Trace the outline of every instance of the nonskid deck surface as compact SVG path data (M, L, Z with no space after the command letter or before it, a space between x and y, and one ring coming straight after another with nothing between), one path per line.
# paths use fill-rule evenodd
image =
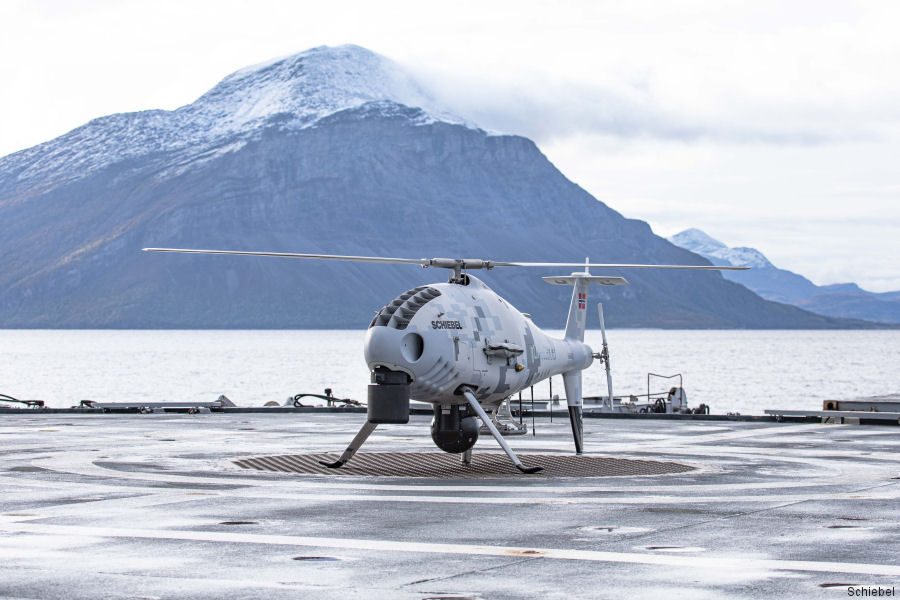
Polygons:
M506 455L501 453L481 453L473 455L471 465L462 465L458 455L433 452L361 452L348 464L339 469L328 469L319 461L334 462L339 454L306 454L251 457L232 461L241 468L287 473L356 476L451 478L476 479L504 477L520 478L522 474L512 463ZM600 456L553 454L520 454L519 458L528 466L541 466L543 470L531 477L572 477L576 478L654 475L692 471L694 467L673 462L625 459Z
M363 415L20 415L0 417L0 598L347 598L660 598L675 586L691 598L846 597L846 583L900 587L900 515L900 438L894 428L847 425L585 420L586 457L685 465L684 472L610 477L500 476L496 473L470 478L312 474L240 468L234 460L340 452L357 430ZM413 417L409 425L380 427L359 454L391 455L400 464L420 453L433 454L426 417ZM537 421L537 435L507 438L523 456L544 456L573 463L568 421ZM475 456L493 461L498 449L487 437L477 443Z

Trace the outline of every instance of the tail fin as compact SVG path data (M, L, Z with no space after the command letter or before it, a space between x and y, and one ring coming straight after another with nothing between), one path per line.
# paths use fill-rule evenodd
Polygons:
M546 282L556 285L573 285L573 290L565 332L565 339L575 341L583 342L586 323L586 313L588 289L592 282L601 285L624 285L628 283L624 278L616 277L592 276L589 272L586 264L584 272L560 277L543 277ZM577 369L563 373L563 377L571 425L577 454L582 454L583 448L582 399L582 371Z
M593 276L588 273L574 273L570 276L550 277L543 277L544 281L554 285L573 285L573 290L565 332L565 339L583 341L586 322L586 309L589 284L593 283L606 286L617 285L624 285L628 283L624 278L618 277Z
M581 370L576 370L563 373L563 378L566 394L571 427L576 450L576 454L581 455L583 451L583 432L582 409L583 402L582 393L582 374Z

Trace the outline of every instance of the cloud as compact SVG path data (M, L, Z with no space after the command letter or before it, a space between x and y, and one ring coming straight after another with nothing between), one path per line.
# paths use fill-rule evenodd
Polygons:
M572 135L604 135L619 139L652 139L691 142L712 140L720 143L810 146L880 138L900 124L900 79L893 76L900 54L900 40L891 24L900 19L900 4L875 1L863 4L758 2L752 4L725 2L681 2L676 9L661 5L585 3L577 14L566 4L557 15L541 14L540 27L513 17L493 42L478 37L453 46L453 56L391 55L415 67L446 102L486 128L526 135L542 143ZM564 28L559 21L570 19Z
M766 104L721 106L706 114L679 106L653 90L652 82L624 82L618 85L597 85L583 82L555 80L542 74L533 74L522 80L506 81L487 80L455 73L440 73L417 68L417 75L439 100L462 116L489 130L526 136L542 143L577 135L598 135L626 139L643 138L685 142L712 141L735 144L809 145L875 139L881 136L867 121L853 122L837 107L830 113L800 118L791 113L804 113L803 106L778 107Z
M823 0L740 0L632 1L461 0L451 5L400 0L390 5L354 0L338 3L255 2L192 0L154 5L103 0L81 2L12 0L0 3L0 51L11 59L0 64L5 93L0 96L0 155L52 138L99 115L150 108L174 108L195 99L223 76L240 67L324 44L357 43L412 67L453 111L487 128L532 137L565 175L626 216L648 220L658 229L697 226L731 244L757 246L781 264L826 283L832 277L852 276L873 288L900 289L900 265L884 257L900 256L900 239L890 227L900 221L896 156L900 156L899 2L872 0L857 3Z
M895 157L900 155L900 139L880 139L806 146L777 144L736 144L710 140L688 142L666 139L610 139L599 134L558 140L541 146L546 155L567 177L626 216L647 220L658 234L670 235L689 227L697 227L731 246L748 246L760 249L778 266L798 272L821 284L854 281L873 291L900 290L900 265L892 258L900 255L900 236L896 235L900 216L900 188Z

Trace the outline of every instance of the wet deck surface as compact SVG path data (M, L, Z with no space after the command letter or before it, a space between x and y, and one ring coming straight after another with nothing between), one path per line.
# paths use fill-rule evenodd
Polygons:
M516 476L466 478L311 475L243 469L233 462L253 457L339 452L355 433L364 415L157 414L149 415L5 415L0 418L0 598L335 598L415 599L436 598L770 598L848 597L846 583L900 587L900 434L896 427L725 422L677 422L586 419L586 448L591 456L685 464L694 470L660 475L577 478ZM425 417L414 417L409 425L379 427L362 452L434 452ZM513 448L530 455L572 453L568 421L538 421L537 436L508 438ZM491 438L481 437L475 455L500 451Z

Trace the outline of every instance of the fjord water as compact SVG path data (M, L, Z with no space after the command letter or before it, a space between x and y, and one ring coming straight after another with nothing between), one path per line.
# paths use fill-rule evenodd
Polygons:
M238 405L259 406L269 401L284 402L290 395L332 388L336 396L365 400L368 372L361 353L365 331L349 330L0 330L0 392L22 399L43 399L52 407L76 406L81 399L112 402L131 401L214 401L223 393ZM690 405L707 403L715 413L761 414L765 408L821 409L821 401L900 392L900 331L746 330L673 330L619 329L608 331L615 394L647 393L647 372L669 375L682 372ZM605 374L596 361L585 373L585 395L606 395ZM586 340L597 352L601 346L600 331L588 330ZM548 398L548 383L543 381L535 387L535 398ZM564 396L561 378L554 378L554 393ZM668 390L669 382L659 380L650 391Z

